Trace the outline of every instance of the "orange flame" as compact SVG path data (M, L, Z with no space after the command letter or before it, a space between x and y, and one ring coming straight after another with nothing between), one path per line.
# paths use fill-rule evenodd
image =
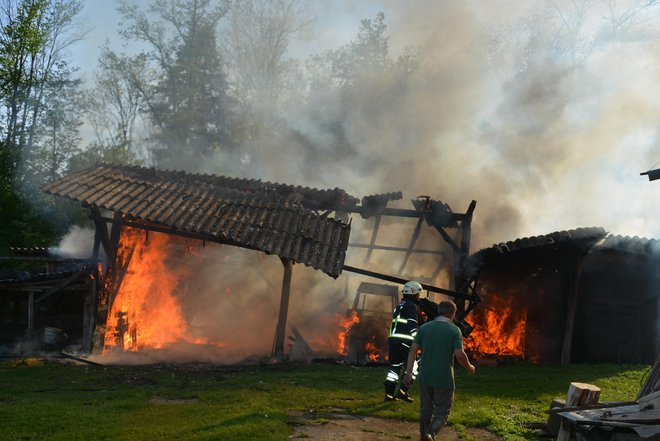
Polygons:
M380 359L380 352L378 348L375 343L375 336L371 338L371 340L366 342L364 346L365 351L367 352L367 356L370 361L375 362L379 361Z
M354 310L350 310L350 316L347 315L346 317L339 316L339 325L340 329L337 336L337 352L342 355L347 355L346 344L346 337L352 326L360 321L358 313Z
M124 277L107 318L104 352L114 347L120 347L127 351L137 351L142 348L153 348L158 349L175 342L182 342L198 344L210 344L207 340L191 336L188 332L188 326L178 297L185 294L185 286L179 283L188 276L186 265L172 265L167 263L176 256L177 252L170 244L170 238L167 234L149 232L148 242L144 232L128 228L122 232L118 255L122 255L132 248L134 249ZM222 342L215 345L222 347Z
M524 356L525 352L526 309L512 307L512 301L497 295L492 295L488 308L473 313L474 330L466 340L466 349L478 354Z

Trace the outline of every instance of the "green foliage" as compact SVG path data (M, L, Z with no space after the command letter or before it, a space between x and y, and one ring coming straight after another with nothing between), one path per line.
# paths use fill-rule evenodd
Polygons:
M71 99L78 84L61 55L64 49L80 37L71 32L74 21L82 6L79 0L20 0L4 1L0 14L0 104L2 137L0 144L0 248L4 253L8 246L47 246L62 230L61 215L49 216L54 205L36 188L46 180L60 176L69 157L79 141L78 132L81 117Z
M168 2L154 2L150 9L155 18L148 17L136 7L123 3L119 10L128 24L124 34L127 38L144 42L150 46L150 57L157 62L153 67L156 72L155 78L142 86L143 96L147 104L149 117L157 129L154 136L160 148L153 152L158 165L164 167L184 167L188 164L198 164L214 152L230 144L232 105L229 95L229 89L216 40L218 22L226 14L226 6L224 2L212 4L210 0L173 0Z
M0 255L5 255L9 254L9 247L47 246L51 244L53 239L58 233L51 223L45 220L29 205L16 194L12 192L8 193L0 193Z
M344 412L416 421L420 412L417 404L382 402L382 383L386 368L325 365L298 366L290 365L229 367L201 365L110 366L106 367L62 365L29 360L0 363L0 432L11 439L75 440L95 439L102 440L192 440L237 439L287 440L290 434L288 411L324 411L340 409ZM449 422L461 431L468 427L483 427L509 440L531 440L537 437L525 426L531 422L544 422L547 418L545 412L553 398L564 397L571 381L583 381L602 387L602 400L629 400L634 398L646 366L582 365L559 367L522 365L496 368L481 368L474 377L458 371L456 399Z

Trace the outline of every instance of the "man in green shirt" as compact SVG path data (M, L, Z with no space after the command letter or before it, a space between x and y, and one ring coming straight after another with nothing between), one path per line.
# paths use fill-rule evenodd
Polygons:
M438 317L420 327L409 350L406 376L404 380L404 384L410 384L412 380L412 368L417 352L421 349L421 358L419 364L420 403L420 435L422 440L427 441L434 440L439 430L446 424L453 401L455 385L454 380L454 358L473 375L475 367L471 364L467 355L464 351L461 331L453 322L456 312L456 305L451 301L447 300L439 302L438 309Z

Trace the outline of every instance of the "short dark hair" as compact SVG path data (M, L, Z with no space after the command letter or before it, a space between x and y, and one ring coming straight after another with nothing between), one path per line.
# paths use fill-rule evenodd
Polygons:
M457 308L456 304L453 301L449 300L442 300L438 305L438 314L442 316L448 316L456 312Z

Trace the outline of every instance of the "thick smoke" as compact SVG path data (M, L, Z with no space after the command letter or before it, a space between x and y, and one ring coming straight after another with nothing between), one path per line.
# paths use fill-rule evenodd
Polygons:
M520 237L585 226L602 226L614 234L649 236L660 234L654 214L658 191L638 174L656 163L660 88L658 80L658 6L637 9L639 2L617 2L613 10L607 2L450 2L417 1L414 7L396 1L386 4L390 46L393 58L411 46L419 55L419 65L401 82L393 83L392 72L385 72L351 90L352 96L316 94L310 107L288 109L287 116L292 135L270 133L257 142L243 173L267 179L326 188L339 186L356 195L402 190L408 199L424 193L449 203L454 211L463 212L473 198L478 202L473 225L473 249ZM618 20L630 11L636 14L617 29ZM310 114L309 108L322 108L320 122L317 113ZM338 131L341 135L343 149L338 149Z

